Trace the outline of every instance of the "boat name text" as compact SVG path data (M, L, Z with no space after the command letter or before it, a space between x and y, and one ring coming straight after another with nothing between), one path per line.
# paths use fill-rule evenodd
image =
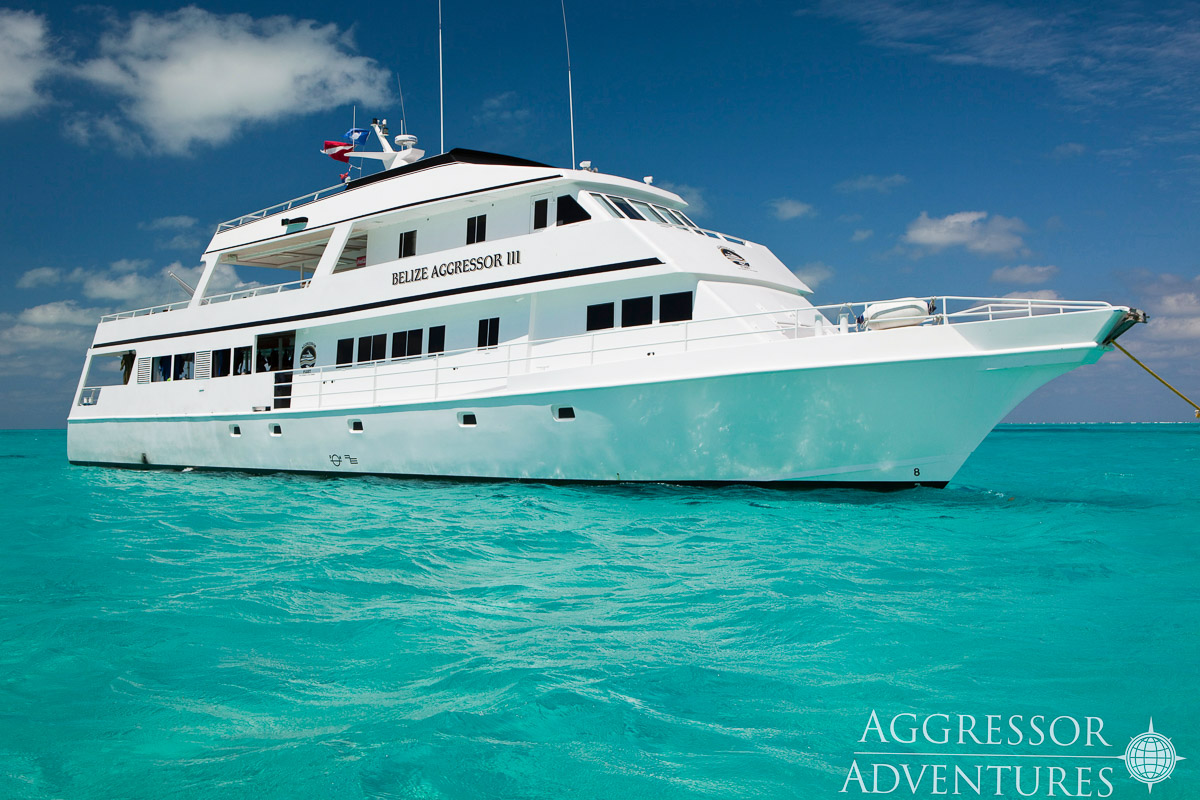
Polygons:
M447 262L433 266L416 267L392 273L392 285L395 286L435 278L443 277L503 266L520 264L521 250L505 252Z

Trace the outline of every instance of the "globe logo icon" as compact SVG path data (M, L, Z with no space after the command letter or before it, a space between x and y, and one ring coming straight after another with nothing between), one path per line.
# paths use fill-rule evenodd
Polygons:
M1167 779L1171 774L1177 762L1184 759L1178 756L1170 739L1153 729L1153 723L1151 719L1148 731L1132 739L1127 747L1123 758L1131 777L1146 784L1148 792L1152 792L1153 785Z

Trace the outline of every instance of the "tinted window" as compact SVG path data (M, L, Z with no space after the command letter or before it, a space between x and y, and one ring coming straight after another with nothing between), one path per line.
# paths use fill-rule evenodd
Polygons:
M660 322L669 322L691 320L693 313L693 293L689 291L676 293L664 294L660 296Z
M646 220L664 223L667 221L659 215L649 204L639 201L631 201L632 205L637 209Z
M627 201L622 198L609 196L609 199L629 218L635 220L639 220L643 219L642 215L637 212Z
M172 374L174 380L189 380L194 378L194 369L195 353L187 353L174 355L173 373Z
M534 202L534 211L533 228L536 230L548 227L548 199L539 199Z
M353 363L354 345L354 338L346 338L338 341L337 348L337 366L344 366Z
M401 258L410 257L416 254L416 244L417 230L403 232L400 236L398 256Z
M151 378L153 382L168 381L172 375L171 366L172 355L155 357L152 361L152 369Z
M587 308L587 330L589 331L613 328L615 324L615 304L611 302L602 304L590 305Z
M491 318L479 320L478 337L478 347L492 347L498 345L498 336L499 318Z
M377 361L386 359L386 334L380 334L376 335L360 337L358 341L358 362L364 362Z
M638 326L651 324L653 316L653 297L640 297L622 300L622 327Z
M466 243L470 244L486 241L486 215L480 215L467 219L467 228Z
M234 348L233 353L233 375L251 374L252 370L252 348L249 346Z
M227 376L231 374L231 349L225 349L212 351L211 372L211 377L215 378Z
M569 195L562 195L557 198L556 211L558 225L564 225L585 221L591 219L590 215L583 209L573 196Z
M621 214L607 197L593 193L590 195L599 202L612 217L621 218Z
M439 353L444 352L445 346L445 325L440 326L434 326L429 329L428 353Z

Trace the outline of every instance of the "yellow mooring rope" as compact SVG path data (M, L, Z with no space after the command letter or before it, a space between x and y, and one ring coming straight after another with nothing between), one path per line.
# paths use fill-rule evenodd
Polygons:
M1200 406L1184 395L1174 387L1130 353L1118 343L1113 340L1112 344L1132 360L1174 393L1190 405L1196 410L1196 417L1200 419Z

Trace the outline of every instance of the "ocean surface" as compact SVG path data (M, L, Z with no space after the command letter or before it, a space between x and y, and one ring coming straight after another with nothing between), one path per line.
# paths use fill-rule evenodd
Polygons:
M1119 756L1151 724L1183 757L1152 798L1200 797L1200 424L1001 427L988 437L950 487L887 493L652 486L563 486L112 470L68 465L63 431L0 432L0 494L6 501L0 537L0 798L848 798L891 785L873 784L872 764L965 765L973 779L983 765L1023 765L1026 793L1039 766L1037 796L1145 797ZM1040 715L1063 742L1088 716L1101 720L1103 742L1035 743L1030 719ZM997 766L977 792L959 784L960 796L1019 797L1012 767ZM940 796L927 773L913 790L902 782L890 797ZM1005 737L1023 731L1018 743L987 744L987 715L996 715ZM936 714L929 730L954 727L945 745L908 731ZM981 744L960 735L960 715L973 716Z

